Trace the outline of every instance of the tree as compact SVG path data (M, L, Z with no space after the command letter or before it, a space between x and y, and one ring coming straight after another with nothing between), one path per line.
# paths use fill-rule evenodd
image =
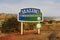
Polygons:
M18 28L19 21L18 23L17 18L13 17L11 18L10 18L6 20L4 20L6 21L2 23L2 30L0 30L4 33L8 33L16 31L19 31Z

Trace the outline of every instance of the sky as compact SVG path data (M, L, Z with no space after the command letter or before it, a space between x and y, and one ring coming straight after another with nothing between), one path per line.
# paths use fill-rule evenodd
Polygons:
M60 0L0 0L0 13L10 13L14 14L17 13L18 14L20 10L20 9L25 8L39 8L43 14L43 16L51 16L60 17Z

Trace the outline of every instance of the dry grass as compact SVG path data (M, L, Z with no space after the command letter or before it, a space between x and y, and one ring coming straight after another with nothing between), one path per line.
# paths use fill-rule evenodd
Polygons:
M47 37L49 37L51 33L55 33L56 34L56 38L55 36L54 40L60 40L60 23L54 23L56 24L48 25L44 25L41 29L41 34L38 35L37 32L37 30L34 30L24 31L24 35L20 35L20 33L11 33L4 36L0 36L0 40L49 40L49 38ZM53 39L52 38L52 40L53 40Z

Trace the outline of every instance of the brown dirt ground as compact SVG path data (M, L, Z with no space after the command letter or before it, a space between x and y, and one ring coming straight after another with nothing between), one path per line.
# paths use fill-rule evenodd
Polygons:
M50 31L41 31L41 34L37 35L39 34L32 32L26 32L22 35L19 34L21 33L11 33L4 36L2 36L1 35L0 40L49 40L48 37L52 32ZM58 36L60 35L59 33Z

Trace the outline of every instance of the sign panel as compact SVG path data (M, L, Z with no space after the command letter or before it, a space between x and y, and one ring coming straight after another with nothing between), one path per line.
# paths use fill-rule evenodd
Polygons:
M39 22L36 26L39 30L42 26Z
M40 10L41 9L33 8L24 8L23 10L22 8L18 15L18 19L19 21L28 22L35 22L42 21L43 17L42 19L42 14Z

